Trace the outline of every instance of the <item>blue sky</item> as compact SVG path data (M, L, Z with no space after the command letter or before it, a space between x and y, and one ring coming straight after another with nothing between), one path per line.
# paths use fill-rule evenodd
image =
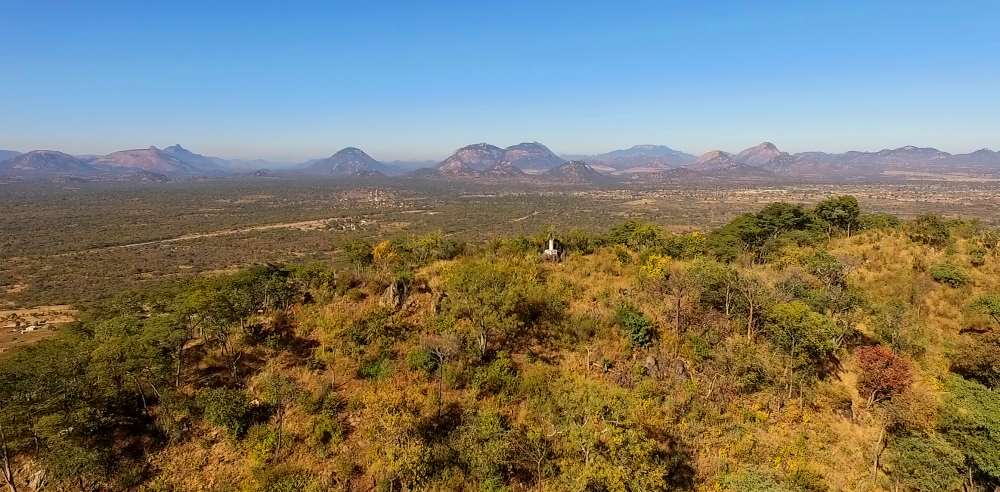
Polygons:
M258 2L69 2L0 0L0 149L56 148L78 153L104 153L120 149L180 143L193 150L212 155L296 160L327 155L346 145L360 146L379 159L439 159L463 144L486 141L502 146L538 139L559 153L592 153L644 143L664 144L694 153L718 148L734 151L769 139L786 150L873 150L916 143L959 152L1000 145L1000 1L676 2L474 2Z

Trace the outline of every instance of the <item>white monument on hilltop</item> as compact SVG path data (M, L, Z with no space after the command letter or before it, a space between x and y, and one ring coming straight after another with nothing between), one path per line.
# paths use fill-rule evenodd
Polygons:
M542 251L542 259L546 261L551 261L558 262L562 260L563 251L561 243L557 240L550 237L547 243L547 247Z

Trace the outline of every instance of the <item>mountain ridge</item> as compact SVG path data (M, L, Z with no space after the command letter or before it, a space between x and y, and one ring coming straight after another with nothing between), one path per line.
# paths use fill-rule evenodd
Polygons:
M536 140L503 148L485 142L463 146L440 162L380 162L356 147L347 147L328 157L308 161L295 167L268 173L278 176L304 173L339 177L360 176L414 176L469 179L484 178L533 179L572 161L580 161L606 178L614 176L646 175L646 180L666 179L671 180L704 178L719 179L769 178L787 180L849 181L866 180L1000 178L1000 152L985 148L966 153L952 154L932 147L909 145L872 151L850 151L835 153L812 151L788 153L769 141L732 153L719 150L707 152L697 157L664 145L643 144L590 156L574 156L569 162ZM141 179L187 179L203 177L243 176L256 170L273 168L268 161L228 159L203 155L174 144L162 149L155 147L125 150L98 156L76 156L53 150L36 150L28 152L0 151L0 171L5 177L19 179L40 179L71 176L86 179L126 179L131 176Z

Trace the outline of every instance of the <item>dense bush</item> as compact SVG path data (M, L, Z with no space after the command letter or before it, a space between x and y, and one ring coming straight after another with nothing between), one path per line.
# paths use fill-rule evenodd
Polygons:
M244 391L234 389L218 388L208 388L199 393L196 400L202 411L203 417L206 421L223 429L232 438L240 438L250 427L253 421L253 408L247 395Z
M515 367L508 354L504 352L499 352L494 359L487 364L476 369L471 381L470 386L481 394L511 396L517 389L517 375Z
M744 214L737 217L722 227L712 232L707 239L706 247L717 259L730 262L744 253L751 253L757 262L765 262L785 247L817 244L826 238L827 224L810 210L801 205L778 202L768 205L755 214Z
M887 462L885 466L892 480L908 490L933 492L960 489L964 479L964 458L961 452L939 437L931 435L913 434L906 434L892 437L887 447Z
M654 341L655 335L655 331L653 323L639 310L629 305L621 305L617 310L616 315L617 321L623 333L627 338L631 346L638 348L648 347Z
M910 312L907 305L898 299L887 304L876 306L873 315L873 329L878 340L895 351L913 356L918 356L923 354L928 343L926 329L921 320L915 318Z
M612 228L608 235L609 241L614 244L618 244L627 246L635 250L648 249L663 250L668 233L662 227L652 224L635 221L628 221Z
M941 263L930 266L929 272L934 280L940 283L953 287L959 287L969 282L969 276L959 267L950 263Z
M514 436L506 417L495 408L488 406L467 412L463 417L463 422L454 433L453 442L463 464L473 478L482 483L502 484L506 482L516 457Z
M343 243L342 247L343 253L347 260L358 266L364 266L371 265L373 261L373 253L372 255L373 246L370 242L359 239L354 239Z
M899 218L893 215L885 213L862 213L859 218L859 225L862 230L882 230L898 228L902 223Z
M1000 393L991 390L978 383L956 376L951 376L945 379L945 388L948 393L941 412L939 425L941 434L951 445L965 456L966 462L977 476L989 483L1000 484Z
M528 324L560 321L566 305L562 293L556 289L547 288L541 271L536 264L517 261L494 261L476 260L460 262L449 269L445 275L444 293L441 310L446 322L442 326L459 330L468 345L483 359L492 350L504 347L519 338Z
M1000 388L1000 334L992 333L974 334L965 337L952 358L951 367L952 371L964 377L994 389Z

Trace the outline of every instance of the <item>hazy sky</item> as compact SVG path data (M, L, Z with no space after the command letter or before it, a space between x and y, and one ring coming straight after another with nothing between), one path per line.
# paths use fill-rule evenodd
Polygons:
M717 148L734 151L770 139L785 150L874 150L911 144L935 146L951 152L1000 147L1000 1L648 2L478 2L214 2L0 1L0 149L56 148L76 153L104 153L120 149L179 143L198 152L215 155L295 160L328 155L347 145L360 146L379 159L441 158L463 144L485 141L504 146L537 139L559 153L591 153L645 143L663 144L695 153Z

